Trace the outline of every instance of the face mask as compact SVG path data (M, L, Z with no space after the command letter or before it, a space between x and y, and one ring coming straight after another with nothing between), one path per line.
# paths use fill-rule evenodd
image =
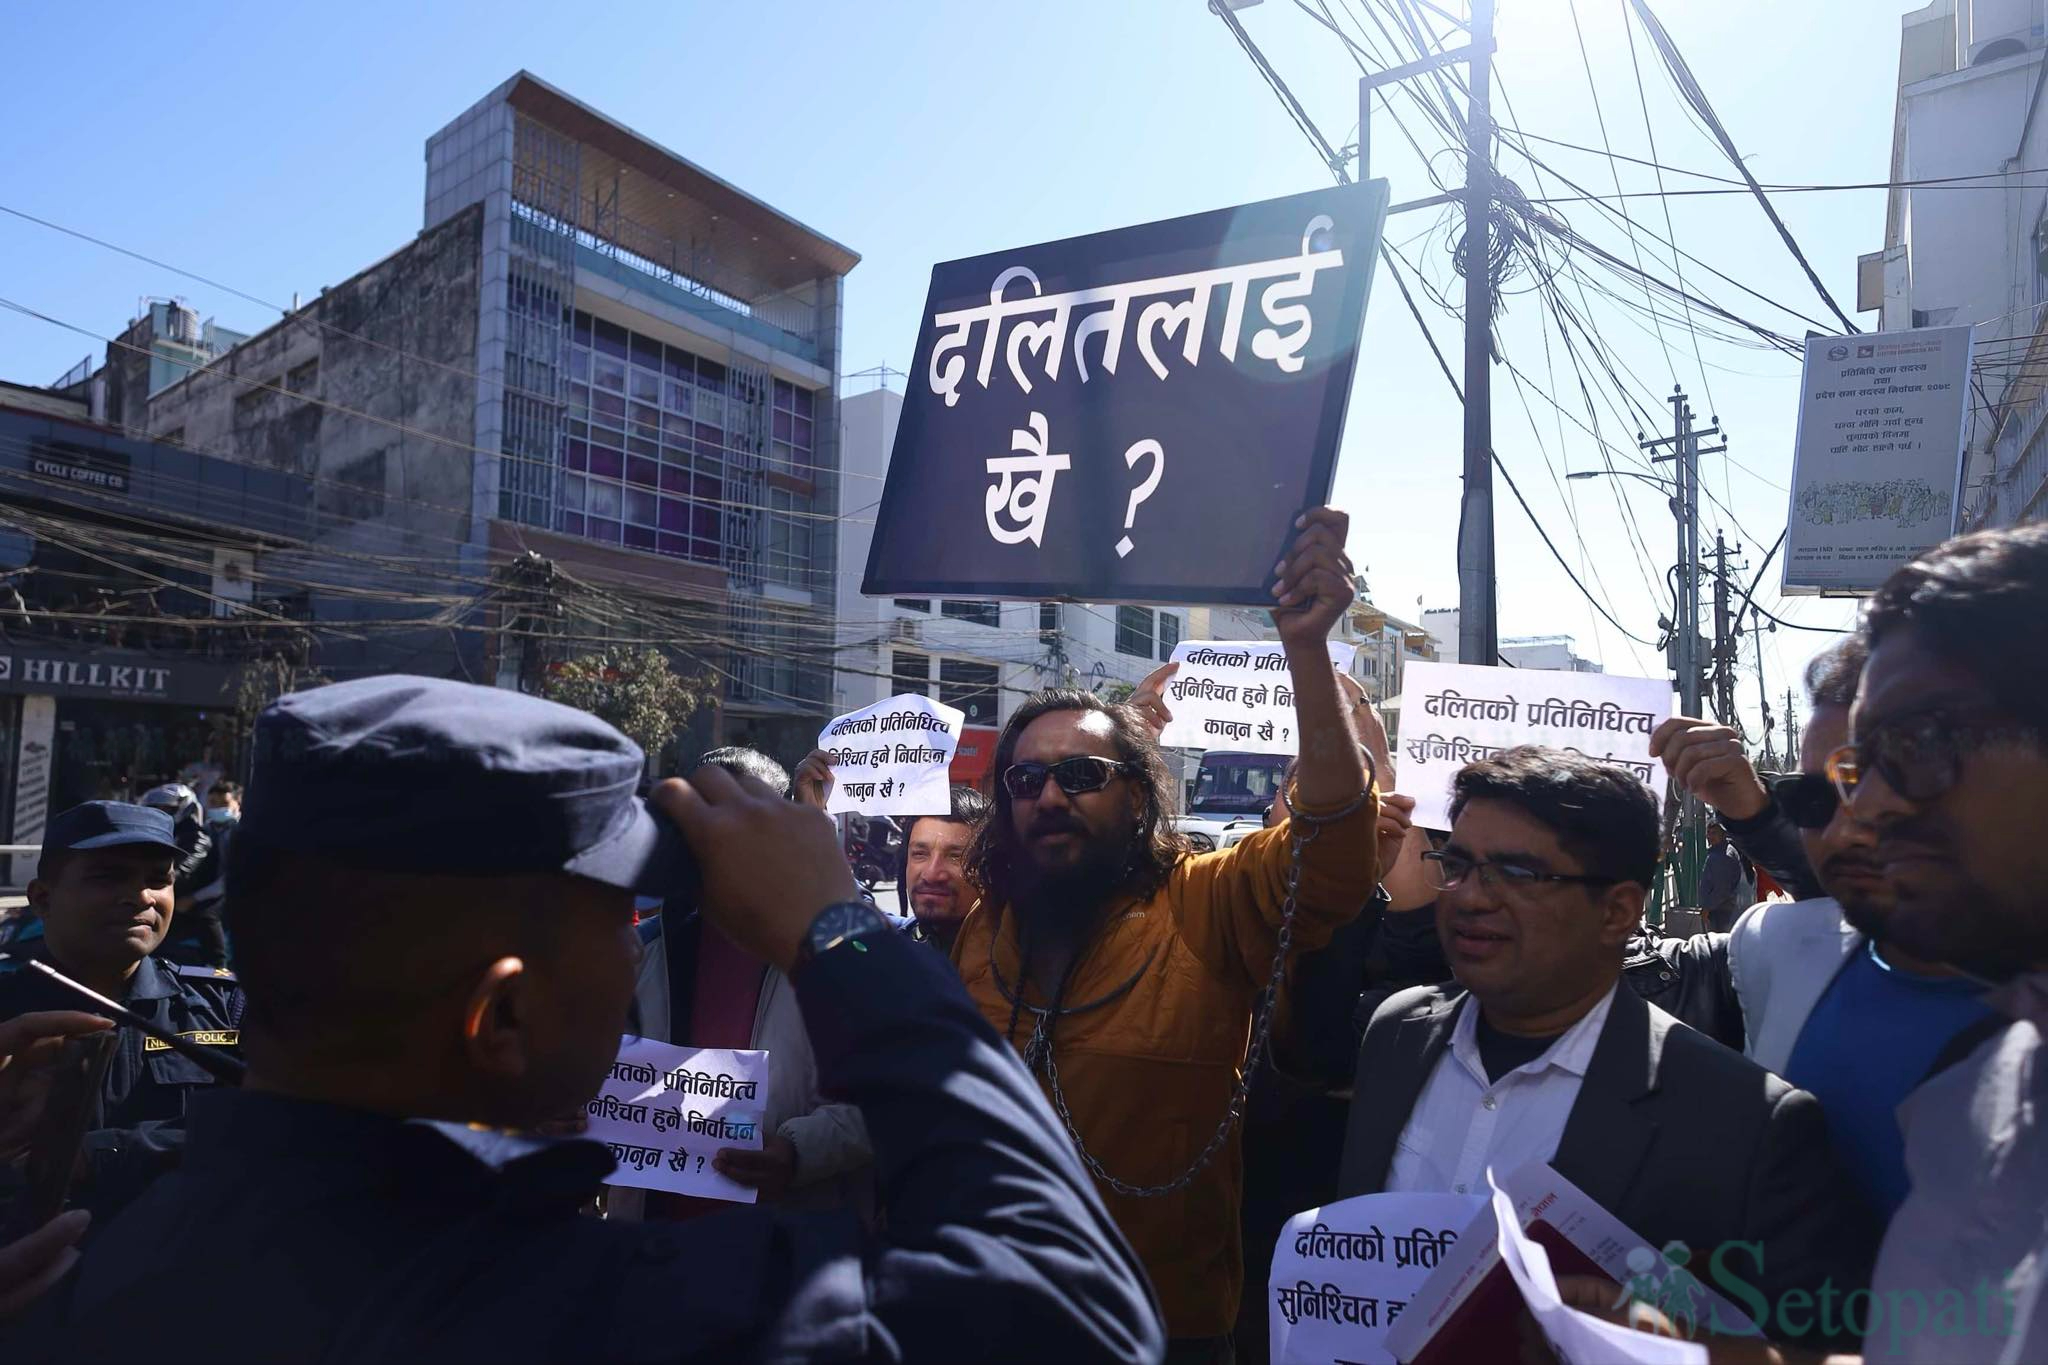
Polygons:
M206 823L211 826L222 826L234 824L238 819L238 815L232 810L228 808L213 808L206 811Z

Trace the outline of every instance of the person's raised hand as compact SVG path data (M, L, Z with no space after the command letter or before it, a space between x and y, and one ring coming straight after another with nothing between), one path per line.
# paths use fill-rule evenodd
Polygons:
M1381 795L1376 829L1378 850L1377 874L1383 882L1388 871L1397 864L1406 842L1416 804L1415 798L1395 793Z
M90 1225L90 1216L85 1210L71 1210L58 1215L42 1227L0 1248L0 1320L14 1316L67 1274L80 1258L76 1245Z
M1352 562L1345 552L1349 515L1328 507L1312 508L1296 519L1297 534L1286 555L1275 567L1273 615L1280 640L1291 648L1307 645L1321 646L1338 620L1355 602L1356 588Z
M830 757L822 748L809 753L799 764L792 775L792 793L796 801L822 811L826 809L834 782Z
M1769 803L1769 794L1744 750L1739 733L1730 728L1704 719L1674 716L1662 723L1650 737L1649 754L1662 759L1674 782L1725 817L1739 821L1761 813Z
M1168 662L1153 671L1139 684L1126 703L1136 710L1152 733L1152 737L1156 742L1173 716L1165 703L1164 696L1167 684L1180 668L1179 662Z
M670 779L655 787L650 803L682 831L697 861L702 883L700 910L739 947L787 972L814 917L827 906L857 898L858 891L832 821L816 808L788 800L757 781L707 766L685 779Z
M80 1011L27 1012L0 1023L0 1160L11 1160L23 1151L41 1117L49 1080L49 1065L57 1060L66 1040L104 1031L113 1025L107 1018Z
M763 1200L774 1200L785 1194L793 1182L797 1165L797 1154L794 1144L787 1138L774 1134L767 1137L761 1150L723 1148L714 1153L713 1168L736 1183L757 1190Z

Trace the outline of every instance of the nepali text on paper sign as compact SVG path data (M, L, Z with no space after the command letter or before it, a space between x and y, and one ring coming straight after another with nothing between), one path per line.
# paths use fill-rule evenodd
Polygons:
M1173 650L1172 661L1181 666L1164 687L1163 698L1172 717L1159 738L1164 746L1219 751L1297 755L1299 748L1292 681L1283 645L1271 642L1229 642L1183 641ZM1352 645L1329 641L1327 648L1334 667L1349 672L1356 649Z
M1271 568L1291 543L1296 515L1327 502L1386 200L1385 182L1369 182L943 264L935 269L863 585L865 594L1268 605Z
M1334 1361L1394 1362L1383 1342L1405 1309L1485 1201L1477 1195L1402 1192L1359 1196L1297 1214L1286 1224L1275 1247L1268 1289L1270 1357L1277 1365L1329 1365Z
M1465 765L1522 744L1553 747L1622 768L1646 783L1661 801L1667 782L1666 768L1648 754L1649 736L1672 711L1669 680L1628 678L1609 674L1491 667L1410 661L1404 671L1398 760L1402 791L1415 797L1414 823L1424 829L1448 829L1451 782Z
M617 1165L606 1183L746 1203L756 1202L757 1192L716 1172L711 1161L723 1147L761 1151L766 1135L761 1131L769 1074L769 1055L766 1051L690 1048L628 1035L596 1098L588 1102L585 1137L607 1144Z
M963 712L918 694L902 694L835 719L820 732L818 743L829 759L833 781L828 798L827 812L901 816L946 814L950 809L950 769L965 717Z

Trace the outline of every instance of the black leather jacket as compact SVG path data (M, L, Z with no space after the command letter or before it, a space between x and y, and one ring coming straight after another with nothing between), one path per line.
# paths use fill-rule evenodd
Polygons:
M1738 1053L1744 1049L1745 1033L1739 1000L1734 992L1729 962L1729 935L1722 933L1703 933L1684 938L1654 938L1641 930L1626 943L1622 978L1640 997Z
M1827 895L1807 859L1799 830L1772 799L1763 810L1748 819L1738 820L1721 815L1720 820L1732 843L1751 863L1769 873L1794 899L1803 900Z

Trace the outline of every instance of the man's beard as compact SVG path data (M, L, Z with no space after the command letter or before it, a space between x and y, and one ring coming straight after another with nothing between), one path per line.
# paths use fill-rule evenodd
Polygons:
M1019 913L1037 924L1051 928L1079 929L1091 921L1130 878L1132 851L1139 834L1132 830L1120 836L1094 836L1076 821L1057 817L1038 823L1028 832L1018 858L1018 886L1014 901ZM1036 836L1056 829L1073 832L1085 840L1080 856L1070 863L1049 867L1040 866L1029 847Z

